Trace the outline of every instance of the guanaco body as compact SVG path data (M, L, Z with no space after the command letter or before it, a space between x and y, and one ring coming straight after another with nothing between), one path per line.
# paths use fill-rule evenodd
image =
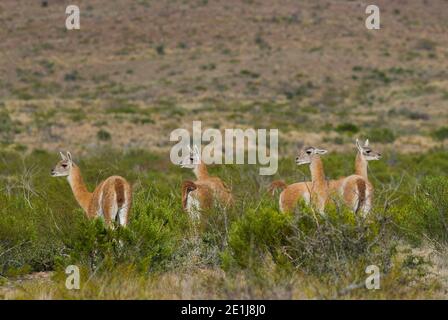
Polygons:
M184 181L182 185L182 203L183 209L189 213L190 217L194 220L198 220L200 217L200 211L209 209L215 205L220 205L225 208L233 205L233 198L230 190L219 177L211 176L209 175L206 164L201 160L201 156L197 147L195 145L189 155L180 162L181 167L192 169L196 177L196 181Z
M79 204L85 212L88 218L102 217L109 226L117 219L121 226L127 226L132 199L132 192L130 184L122 177L118 176L111 176L99 184L95 189L93 193L89 192L83 180L80 169L73 161L71 153L67 151L66 155L60 152L61 159L51 171L52 177L67 177L69 183L76 199Z
M367 167L368 169L368 161L381 159L381 154L372 150L369 146L369 139L366 140L363 146L360 145L358 138L356 141L356 146L358 151L355 162L355 174L335 180L331 180L329 183L330 192L334 192L342 198L346 205L350 207L355 213L361 211L362 215L364 216L371 210L373 198L374 189L368 178Z
M282 212L292 212L299 200L303 200L308 205L314 205L320 213L323 213L328 196L328 184L326 180L322 161L319 155L327 154L327 150L320 149L313 147L307 147L296 157L296 163L299 165L309 164L311 173L312 181L308 182L300 182L289 185L287 185L282 181L274 181L271 185L270 190L274 193L276 189L282 189L279 199L279 207Z

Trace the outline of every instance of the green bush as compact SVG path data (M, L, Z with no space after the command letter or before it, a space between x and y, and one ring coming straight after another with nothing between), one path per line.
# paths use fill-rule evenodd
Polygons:
M67 81L75 81L79 80L79 72L76 70L74 70L70 72L65 74L64 76L64 80Z
M70 219L65 219L63 210L57 213L49 209L44 199L40 197L32 197L32 206L30 206L25 189L23 189L18 191L13 190L11 195L0 194L0 201L5 205L0 208L0 274L8 274L13 270L28 268L33 271L40 271L51 270L54 266L56 256L63 254L64 248L61 235L55 227L61 227L67 223Z
M20 270L41 271L52 270L58 265L65 265L72 263L98 268L107 269L120 263L133 264L142 270L154 270L168 264L182 234L188 227L186 218L178 213L180 209L180 195L172 191L169 184L163 184L159 189L149 188L135 192L129 227L125 229L118 228L114 230L106 229L102 220L87 220L84 213L79 207L74 198L66 179L50 177L49 170L59 159L57 154L52 155L41 151L36 151L25 158L16 153L0 153L0 169L5 175L0 177L0 200L3 204L0 209L0 274L16 273ZM157 157L140 152L131 152L125 156L116 154L112 161L99 152L97 156L78 162L90 191L98 182L97 172L103 171L100 180L112 174L120 174L132 180L137 178L129 169L135 166L145 166L148 161L154 166L161 160Z
M79 218L68 232L62 236L66 253L65 258L59 261L63 266L72 263L79 263L93 269L110 270L120 265L132 265L143 272L158 270L165 268L170 262L176 250L189 227L187 218L183 215L179 215L180 209L180 196L173 193L171 189L151 187L145 190L141 190L134 193L128 228L122 228L116 225L114 229L107 228L101 219L88 220L80 209L76 210ZM171 194L167 197L163 195Z
M223 253L223 267L227 269L237 266L245 268L256 268L268 257L273 259L278 262L282 257L282 246L286 244L286 237L289 230L289 223L292 216L286 215L271 207L261 207L257 210L251 210L247 212L238 220L233 224L229 233L229 248Z
M109 149L99 149L85 157L73 154L89 190L110 175L117 174L126 177L133 185L134 197L129 226L125 229L117 227L113 230L106 228L101 220L88 220L76 202L65 178L51 178L49 171L59 159L59 155L38 150L26 155L10 151L0 151L0 202L0 274L7 277L38 271L56 270L65 277L63 270L69 264L77 264L88 277L110 275L114 271L129 268L139 272L138 277L179 274L196 270L222 274L229 277L249 274L261 288L266 288L266 281L274 288L285 286L289 275L299 275L326 282L327 289L365 280L365 267L370 264L379 265L386 279L397 239L405 245L428 239L446 246L446 210L447 178L441 178L448 170L448 153L436 150L422 154L403 155L387 152L383 160L369 163L369 175L375 187L375 208L366 221L350 212L336 207L328 207L326 218L315 216L308 208L299 205L294 214L283 214L278 211L277 201L267 196L266 188L273 179L284 178L289 183L310 179L308 169L295 166L293 159L280 159L278 177L260 177L258 166L244 165L209 166L209 172L222 178L232 189L236 201L234 209L215 208L204 213L199 227L191 223L187 214L181 209L180 186L183 179L193 179L192 172L170 164L164 156L137 150L122 153ZM333 178L352 172L356 151L352 153L336 153L324 160L326 175ZM391 228L391 218L395 227Z
M101 141L107 141L111 140L111 134L107 131L103 129L100 129L97 133L97 138Z
M391 236L392 229L388 218L371 212L367 220L345 208L338 208L330 205L326 210L325 216L319 216L317 221L308 208L302 208L302 213L297 215L292 225L292 232L288 239L287 254L295 267L312 274L333 276L336 280L341 274L345 274L354 268L362 273L366 266L373 264L380 266L383 271L387 271L390 266L390 261L393 255L395 244Z
M17 127L15 123L11 118L8 112L6 111L0 111L0 137L2 141L6 142L10 142L14 135L14 133L17 133Z
M292 267L314 275L331 277L335 279L355 268L361 275L366 266L373 264L380 266L384 272L390 268L391 259L394 253L395 243L390 235L392 230L389 218L373 214L366 220L348 210L340 209L333 207L328 209L324 217L314 213L304 205L300 205L295 215L280 213L275 209L269 208L264 208L246 213L243 217L232 225L229 238L229 249L223 253L223 265L226 270L236 266L255 271L265 262L271 259L279 266L283 266L287 269Z
M342 123L344 124L340 124L336 127L336 131L338 132L345 133L351 133L353 134L359 132L359 128L354 124L350 123Z
M431 134L432 137L437 140L442 141L446 139L448 139L448 127L441 127L441 128L434 130Z
M160 44L156 46L156 50L157 54L162 55L166 54L165 53L165 48L164 44Z
M403 207L397 215L398 223L403 227L402 231L412 240L418 242L425 240L429 240L439 247L443 246L448 244L448 178L444 177L434 177L430 176L424 178L407 206Z
M391 143L395 141L396 137L393 131L387 128L374 128L369 131L367 136L373 141L380 143Z

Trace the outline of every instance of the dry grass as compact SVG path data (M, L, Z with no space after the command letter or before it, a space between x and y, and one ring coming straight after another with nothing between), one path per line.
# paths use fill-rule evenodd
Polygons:
M302 1L282 0L277 2L232 0L224 2L208 1L121 1L117 3L102 0L80 1L82 30L73 32L66 32L60 17L65 8L64 2L53 2L46 8L40 7L39 2L18 6L14 0L6 0L0 4L0 36L5 40L0 45L0 101L14 121L12 140L13 146L56 150L69 145L75 151L93 150L101 145L113 144L124 149L135 147L167 151L169 131L180 126L189 128L193 119L202 119L205 127L262 127L281 128L283 142L294 144L298 138L307 143L319 143L341 151L351 136L333 131L340 123L351 122L361 128L360 134L368 135L372 128L383 127L393 130L397 138L394 145L406 153L425 150L442 143L431 140L430 132L447 122L448 84L446 80L447 58L447 2L440 0L429 2L413 1L404 6L380 0L382 30L373 32L365 29L363 4L357 1ZM99 141L96 134L102 128L113 135L110 141ZM120 112L109 112L118 106Z

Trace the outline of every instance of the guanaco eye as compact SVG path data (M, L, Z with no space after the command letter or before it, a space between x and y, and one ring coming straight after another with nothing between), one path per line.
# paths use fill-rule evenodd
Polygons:
M312 152L310 151L306 151L306 152L309 156Z
M190 159L190 161L193 161L194 160L191 156Z
M63 169L64 168L67 168L67 164L62 164Z
M371 150L366 150L366 153L371 153Z

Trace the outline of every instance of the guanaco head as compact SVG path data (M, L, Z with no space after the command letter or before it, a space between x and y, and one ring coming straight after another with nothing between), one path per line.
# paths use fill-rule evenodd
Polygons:
M61 159L51 171L51 176L56 177L62 177L69 176L73 165L72 157L70 152L67 152L65 156L61 151L60 153Z
M369 146L369 141L367 138L362 146L357 138L356 141L356 145L359 152L364 159L368 161L373 160L380 160L381 158L381 154L372 150Z
M196 145L194 145L192 150L189 146L189 155L187 155L180 163L180 165L182 168L186 168L193 169L198 165L200 164L201 160L201 156L199 151Z
M309 164L312 162L314 158L327 153L327 150L317 148L313 147L305 147L299 154L296 158L296 164L299 165Z

